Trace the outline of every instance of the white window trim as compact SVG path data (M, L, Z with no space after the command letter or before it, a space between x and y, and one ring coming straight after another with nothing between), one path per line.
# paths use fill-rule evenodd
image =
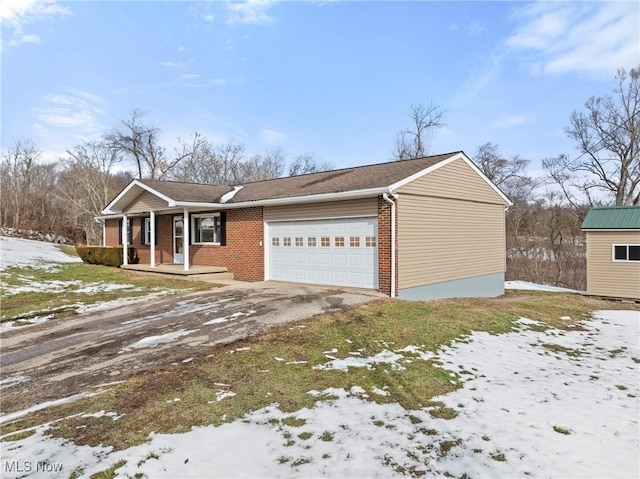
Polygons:
M201 246L219 246L221 245L220 241L216 242L195 242L196 230L195 223L196 218L211 217L217 217L220 223L220 213L203 213L201 214L191 214L191 244Z
M611 257L613 262L628 263L640 263L640 261L636 260L632 260L628 259L629 255L629 252L628 247L633 246L635 246L640 247L640 244L612 244L611 253ZM618 259L615 258L615 247L617 247L618 246L622 246L627 247L627 255L627 259L622 260Z
M150 232L151 224L151 218L149 217L145 217L144 219L145 225L144 230L145 236L143 244L146 245L151 245L151 230Z

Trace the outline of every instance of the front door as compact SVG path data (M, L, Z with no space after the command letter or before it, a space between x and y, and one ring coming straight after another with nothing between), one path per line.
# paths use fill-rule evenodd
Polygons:
M184 221L182 216L178 216L173 218L173 253L174 263L184 264Z

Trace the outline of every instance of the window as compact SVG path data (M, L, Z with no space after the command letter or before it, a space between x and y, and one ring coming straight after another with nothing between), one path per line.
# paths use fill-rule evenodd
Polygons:
M350 236L350 247L360 247L360 237L356 236L352 236L351 238Z
M292 246L291 245L291 238L289 237L285 237L283 240L283 246L288 247Z
M280 242L279 237L272 237L272 246L280 246Z
M303 247L304 245L304 241L303 237L296 237L295 240L295 246L298 247Z
M221 234L221 229L220 214L209 214L207 215L193 215L193 244L220 244Z
M365 239L365 246L368 247L376 247L376 237L374 236L367 236Z
M330 237L321 237L321 247L330 247Z
M133 244L133 225L134 223L133 218L128 218L127 221L127 238L128 236L127 242L128 246ZM119 244L122 244L123 228L123 221L121 218L119 221L119 229L118 240Z
M151 225L150 218L144 218L143 238L142 238L144 246L145 245L150 245L151 243Z
M317 242L316 241L316 237L308 237L307 240L307 246L310 247L316 247Z
M344 247L345 244L344 237L335 237L334 240L334 246L337 247Z
M613 245L613 261L640 261L640 245Z

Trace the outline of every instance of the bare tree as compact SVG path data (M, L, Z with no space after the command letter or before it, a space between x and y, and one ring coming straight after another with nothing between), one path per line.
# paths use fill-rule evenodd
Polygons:
M585 201L592 205L597 203L603 193L614 201L616 205L640 204L640 66L627 71L620 68L615 77L615 86L611 95L589 98L585 104L586 112L572 112L570 119L570 125L564 130L568 137L575 141L579 156L572 159L564 155L542 161L549 176L557 183L568 202L575 208Z
M18 228L26 226L25 220L29 219L30 213L29 196L32 190L33 172L42 154L41 150L33 140L23 137L14 141L4 153L0 170L1 174L0 207L2 211L1 217L3 225Z
M492 142L488 142L478 147L473 159L475 163L484 174L508 197L515 202L525 202L531 199L531 195L534 188L539 185L539 182L534 182L532 178L526 174L526 168L529 162L518 155L508 158L502 156L498 145Z
M288 176L294 176L325 171L331 170L335 168L331 162L318 160L313 154L304 154L299 156L289 165Z
M168 154L166 149L159 144L160 129L156 127L142 124L143 113L136 108L129 119L121 120L121 127L106 134L104 140L118 155L133 162L137 170L138 178L161 179L166 179L177 165L189 158L194 157L203 147L206 142L205 138L195 131L188 139L177 138L177 145L172 154Z
M444 126L443 118L445 112L437 105L432 102L426 105L420 103L411 105L409 116L411 120L411 127L400 132L396 135L392 160L402 160L426 156L428 152L427 144L429 135L435 130Z
M285 153L278 148L248 157L244 145L232 140L218 145L211 144L208 140L204 139L193 151L195 152L174 168L168 176L172 179L180 181L210 184L238 184L280 177L284 172Z
M121 160L117 151L104 142L85 142L68 151L68 158L64 161L65 169L60 175L58 186L59 201L63 211L63 219L68 230L76 237L80 237L83 243L92 244L99 242L101 235L101 227L94 219L111 198L115 196L130 180L130 175L123 172L116 172L115 168Z
M240 163L236 177L236 182L240 183L245 182L252 182L266 180L281 177L284 171L285 159L286 155L281 148L279 147L269 150L262 154L258 154Z

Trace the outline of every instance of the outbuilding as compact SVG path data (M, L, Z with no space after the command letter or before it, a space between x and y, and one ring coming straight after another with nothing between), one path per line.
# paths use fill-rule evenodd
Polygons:
M233 273L236 279L247 281L277 280L375 289L394 297L418 300L452 297L497 296L504 293L505 257L505 210L511 203L462 151L446 154L262 181L240 185L211 185L135 179L106 206L102 213L105 226L105 245L135 246L140 262L136 267L156 272L161 264L177 264L187 273L196 265L218 267Z
M593 208L589 210L581 226L582 230L586 233L587 259L587 293L593 295L640 300L640 206L619 206L613 207Z

